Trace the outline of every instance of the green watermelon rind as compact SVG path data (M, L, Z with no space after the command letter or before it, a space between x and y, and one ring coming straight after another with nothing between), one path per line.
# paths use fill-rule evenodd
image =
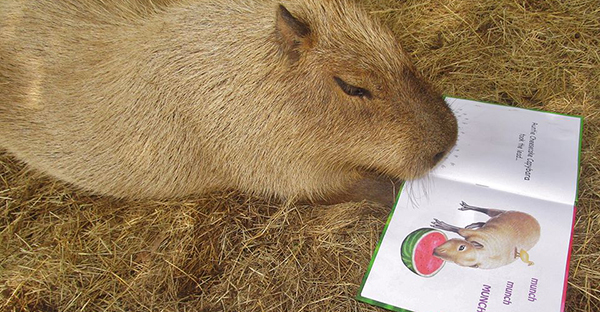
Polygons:
M422 228L412 232L406 237L402 243L401 248L401 258L406 267L414 273L420 276L425 277L430 277L438 273L442 269L445 264L445 262L434 272L428 275L423 274L417 271L414 265L414 261L415 251L419 243L428 233L432 232L436 232L442 234L446 239L447 237L444 233L439 230L434 229L430 228Z

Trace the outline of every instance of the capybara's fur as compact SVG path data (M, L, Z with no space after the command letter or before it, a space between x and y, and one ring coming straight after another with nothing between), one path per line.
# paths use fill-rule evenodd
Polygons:
M538 242L540 235L540 226L537 220L529 214L517 211L507 211L469 206L463 202L460 210L473 210L488 214L491 218L486 223L476 223L464 228L458 228L437 220L432 223L435 228L456 232L465 239L451 239L434 249L434 255L442 259L453 262L461 266L485 269L492 269L507 265L515 261L518 257L518 253L522 250L528 251Z
M47 1L2 0L0 11L0 145L35 168L98 194L138 198L174 197L227 188L282 198L321 199L343 191L367 175L380 174L396 179L411 179L426 173L456 141L456 120L444 101L424 82L389 30L349 0L260 1L234 0L163 1L159 6L150 1L91 0Z

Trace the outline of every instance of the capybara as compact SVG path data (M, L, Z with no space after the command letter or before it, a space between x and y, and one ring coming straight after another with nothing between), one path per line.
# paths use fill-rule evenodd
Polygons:
M487 222L477 222L463 228L456 227L435 219L432 223L432 227L457 233L465 239L451 239L434 249L434 255L442 259L464 266L485 269L494 269L511 263L520 257L520 252L529 250L538 242L540 235L540 226L537 220L530 215L522 212L475 207L461 201L461 211L473 210L486 214L491 217Z
M351 0L258 1L244 0L169 1L156 6L152 1L92 0L46 1L2 0L0 12L0 146L33 167L95 193L130 198L165 198L230 188L283 199L314 200L333 198L339 194L356 195L348 189L360 185L364 177L410 179L423 175L437 163L455 143L457 133L456 118L438 93L422 78L390 31Z

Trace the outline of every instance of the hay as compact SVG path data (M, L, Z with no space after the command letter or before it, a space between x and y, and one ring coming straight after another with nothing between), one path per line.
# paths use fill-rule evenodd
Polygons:
M329 207L281 205L231 192L173 201L122 201L91 196L27 168L6 154L0 154L0 310L15 311L347 311L377 311L381 309L357 302L354 298L388 213L387 209L365 203L351 203ZM399 40L412 55L419 68L446 94L585 116L579 199L566 311L600 311L600 99L600 6L597 0L547 1L428 1L362 0L368 8L393 28Z

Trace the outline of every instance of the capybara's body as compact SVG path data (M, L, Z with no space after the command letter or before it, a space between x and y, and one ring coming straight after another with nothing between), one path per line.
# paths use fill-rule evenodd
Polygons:
M456 120L444 101L424 83L390 32L351 2L310 0L277 2L244 0L180 1L155 7L151 1L30 1L4 0L0 5L0 146L32 166L92 192L122 197L175 197L229 187L282 198L323 198L347 188L367 174L382 174L397 179L415 178L429 170L456 141Z
M460 228L456 232L465 239L450 239L434 250L434 254L443 259L460 265L485 269L494 269L511 263L518 259L518 252L522 250L528 251L537 243L540 237L540 226L537 220L529 214L516 211L497 211L497 215L493 216L478 229Z

